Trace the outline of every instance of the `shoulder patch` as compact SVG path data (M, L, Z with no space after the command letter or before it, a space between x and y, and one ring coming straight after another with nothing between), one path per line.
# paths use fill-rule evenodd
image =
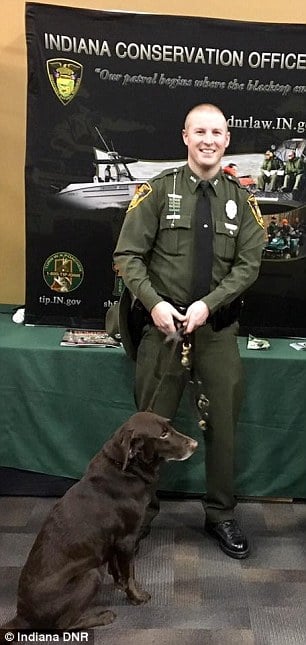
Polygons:
M252 213L256 220L260 227L264 229L264 221L257 201L254 195L250 195L247 200L247 202L249 205Z
M133 209L139 205L152 191L152 187L149 183L145 182L137 188L137 189L128 207L127 212L131 211Z

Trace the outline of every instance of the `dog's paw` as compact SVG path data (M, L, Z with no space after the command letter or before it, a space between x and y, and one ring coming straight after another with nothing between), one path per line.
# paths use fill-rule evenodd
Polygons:
M150 600L151 596L148 592L144 591L145 590L138 589L137 592L132 595L129 596L129 601L130 599L131 604L137 605L146 603Z
M103 611L100 616L99 623L99 625L104 626L110 624L115 620L116 616L116 615L113 611L107 610L108 611Z

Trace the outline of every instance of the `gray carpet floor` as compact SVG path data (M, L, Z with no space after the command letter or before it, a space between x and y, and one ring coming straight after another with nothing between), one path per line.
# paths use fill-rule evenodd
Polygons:
M240 561L230 558L223 553L213 539L204 532L204 511L200 500L170 500L162 499L160 513L153 523L151 534L142 542L136 561L137 578L143 587L152 594L148 604L140 606L129 605L125 595L113 587L111 578L106 574L103 582L102 601L106 608L112 609L118 614L114 624L94 630L94 644L126 645L306 645L306 503L240 502L235 515L250 538L252 550L248 559ZM19 573L34 539L46 514L55 501L55 498L23 497L0 497L0 624L14 614Z

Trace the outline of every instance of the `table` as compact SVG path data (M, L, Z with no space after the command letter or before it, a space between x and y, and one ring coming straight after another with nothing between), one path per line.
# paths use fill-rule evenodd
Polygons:
M60 342L65 329L58 327L34 327L13 323L10 313L0 313L0 419L1 431L0 454L0 474L12 469L58 477L77 479L81 476L88 462L117 427L136 411L133 396L134 365L126 356L122 348L89 348L61 347ZM288 339L271 339L269 350L247 350L245 336L238 340L246 378L246 391L236 435L236 492L238 496L306 498L306 352L293 350ZM193 436L199 441L199 448L189 461L165 464L161 470L160 490L169 493L203 494L205 490L205 472L203 464L204 446L202 432L198 427L187 390L183 398L174 424L177 429Z

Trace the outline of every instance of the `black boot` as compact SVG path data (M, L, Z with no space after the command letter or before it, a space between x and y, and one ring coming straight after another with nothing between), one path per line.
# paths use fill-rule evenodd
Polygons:
M226 520L215 523L206 522L205 528L207 532L219 542L219 546L225 553L231 557L238 559L246 558L249 554L250 550L247 539L243 534L240 528L235 520Z

